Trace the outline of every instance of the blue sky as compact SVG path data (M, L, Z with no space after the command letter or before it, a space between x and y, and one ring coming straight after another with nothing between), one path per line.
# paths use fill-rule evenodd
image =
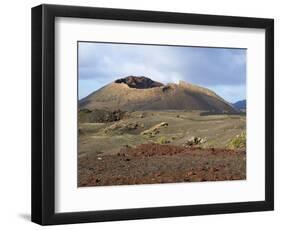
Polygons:
M246 49L235 49L196 47L176 46L162 46L106 43L78 42L78 49L79 99L84 97L105 85L119 78L131 75L140 76L145 76L157 81L164 83L177 83L181 80L208 88L212 90L229 102L235 102L246 98Z

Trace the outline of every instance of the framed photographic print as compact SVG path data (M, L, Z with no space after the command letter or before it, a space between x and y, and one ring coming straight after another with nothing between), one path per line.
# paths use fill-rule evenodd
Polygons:
M185 216L273 210L274 206L274 24L272 19L238 17L86 7L49 5L40 5L32 9L32 221L42 225Z

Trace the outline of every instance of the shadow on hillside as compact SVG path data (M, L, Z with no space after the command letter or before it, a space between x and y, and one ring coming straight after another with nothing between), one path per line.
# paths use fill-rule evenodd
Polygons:
M229 113L231 112L226 113L220 112L214 112L208 111L206 112L202 112L198 115L202 116L217 115L240 115L245 116L246 114L246 112L237 112Z

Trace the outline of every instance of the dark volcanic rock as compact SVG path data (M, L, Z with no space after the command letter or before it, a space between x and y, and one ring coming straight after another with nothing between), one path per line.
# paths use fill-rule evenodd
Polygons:
M118 79L114 82L117 83L124 83L128 85L128 86L132 88L143 89L158 87L164 86L163 85L163 84L159 82L154 81L146 77L142 76L138 77L134 76L129 76L124 78Z
M124 111L119 110L111 111L95 109L92 111L88 109L81 109L79 112L79 122L96 123L104 123L117 121L121 120L124 116L126 112Z

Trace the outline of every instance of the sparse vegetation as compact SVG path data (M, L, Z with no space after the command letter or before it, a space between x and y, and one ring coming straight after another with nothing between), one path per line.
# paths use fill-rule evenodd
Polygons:
M245 150L246 137L245 133L246 123L245 115L229 114L200 115L201 111L187 111L181 110L157 111L141 111L127 112L125 117L118 121L99 123L87 123L79 122L79 146L79 186L149 183L155 183L212 180L244 179L246 174L245 167L246 163ZM138 156L129 156L135 152ZM102 161L96 158L102 156ZM148 144L142 148L143 144ZM183 156L182 151L186 152ZM193 153L197 155L188 154Z
M105 128L104 131L105 134L114 134L112 133L121 134L131 132L135 130L139 127L139 124L136 122L129 122L119 121L121 122L116 122Z
M147 130L143 131L141 134L150 138L154 137L160 132L160 128L163 127L167 127L168 125L168 123L166 122L162 122L153 126Z
M207 140L207 138L195 137L194 136L190 138L182 145L187 147L191 146L198 145L205 143Z
M202 139L206 139L206 141L199 146L206 148L212 147L217 148L229 148L229 143L235 136L240 134L245 130L246 124L245 115L208 115L200 116L200 112L180 111L146 111L144 117L140 119L140 114L145 113L142 111L134 111L136 112L126 113L126 118L121 119L120 121L103 123L87 123L79 122L79 136L79 154L84 152L91 153L95 153L97 149L102 151L106 154L113 154L119 151L122 146L126 144L130 144L134 146L151 141L156 142L159 137L164 136L171 141L170 144L182 146L192 137L199 137ZM176 114L180 115L181 119L176 118Z
M232 139L229 141L228 146L231 149L245 149L246 147L246 132L242 132L241 134L237 135Z
M170 140L166 139L168 138L164 136L162 136L158 138L156 142L156 143L161 144L166 144L170 143Z

